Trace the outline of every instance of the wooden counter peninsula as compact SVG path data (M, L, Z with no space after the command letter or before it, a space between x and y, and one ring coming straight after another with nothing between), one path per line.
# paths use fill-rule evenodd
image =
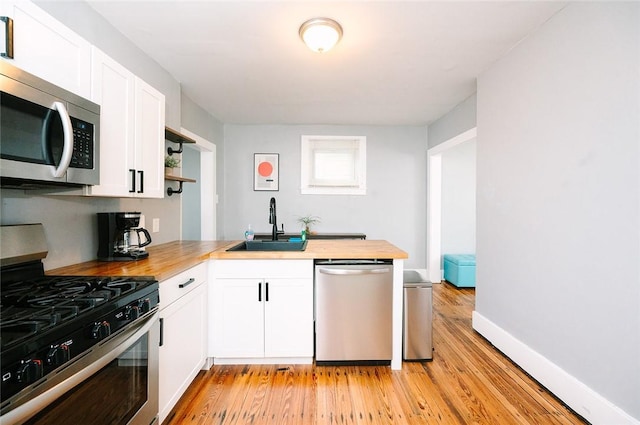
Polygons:
M387 241L379 240L315 240L308 240L305 251L226 251L243 241L233 241L223 248L211 253L213 281L218 283L214 288L215 293L210 306L218 317L212 321L213 328L210 338L213 342L214 363L220 364L273 363L310 363L313 359L313 334L310 342L304 329L313 328L313 300L314 260L329 260L387 259L393 261L393 287L391 303L392 307L392 348L391 369L400 370L402 365L403 267L408 254ZM278 308L289 316L283 317L270 308L263 313L254 312L254 320L247 320L243 312L255 304L243 301L255 297L254 282L296 281L306 282L296 289L292 287L288 299ZM264 319L265 325L264 335L259 334L246 324ZM253 346L235 335L252 335L251 340L262 340L262 346ZM265 327L274 323L289 327L285 333ZM290 356L273 347L292 347L289 353L304 353ZM295 309L282 308L283 305L296 305ZM227 302L235 308L228 307ZM263 318L268 314L269 320Z
M136 261L106 262L95 260L49 270L45 273L52 275L131 276L153 276L160 281L165 280L193 266L209 259L373 259L408 259L408 254L386 241L378 240L348 240L308 240L306 251L225 251L242 241L176 241L147 247L148 258Z
M380 240L342 239L338 240L308 240L306 249L302 251L225 251L243 241L237 241L229 242L228 245L211 253L210 258L215 259L329 259L408 259L408 254L386 241Z
M350 239L330 240L308 240L305 251L226 251L242 241L176 241L148 247L149 257L141 260L124 262L102 262L96 260L46 271L47 275L110 276L153 276L160 282L161 290L169 291L176 279L182 278L182 274L196 267L206 267L204 280L208 281L208 320L205 324L209 329L209 339L208 356L215 361L241 361L252 362L284 360L292 364L296 360L285 355L268 356L265 352L264 357L235 355L224 352L226 342L220 335L238 335L243 333L233 330L221 333L220 323L237 323L233 321L221 321L217 315L231 308L219 292L224 282L254 280L264 270L276 277L283 277L292 270L298 270L313 287L314 260L333 259L389 259L393 261L392 327L392 351L391 368L397 370L402 368L402 335L403 279L404 260L408 258L408 254L387 241L379 240ZM313 311L313 290L311 289L305 299L308 311ZM313 359L313 343L310 351L300 357L305 362ZM240 314L248 313L241 309ZM255 291L250 289L252 297Z

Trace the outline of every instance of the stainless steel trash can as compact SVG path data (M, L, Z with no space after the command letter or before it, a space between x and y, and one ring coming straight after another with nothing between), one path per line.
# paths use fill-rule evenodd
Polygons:
M433 356L432 325L432 283L423 278L416 270L405 270L403 278L404 294L403 337L403 360L432 360Z

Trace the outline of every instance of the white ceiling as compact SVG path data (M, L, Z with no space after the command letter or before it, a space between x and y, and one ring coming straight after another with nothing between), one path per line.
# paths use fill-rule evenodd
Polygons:
M402 1L221 1L193 1L167 0L121 1L87 0L92 7L177 79L186 95L224 123L249 124L321 124L426 125L437 119L476 91L476 77L564 6L566 2ZM334 49L324 54L314 53L303 44L298 35L299 26L308 19L324 16L338 20L344 29L344 37Z

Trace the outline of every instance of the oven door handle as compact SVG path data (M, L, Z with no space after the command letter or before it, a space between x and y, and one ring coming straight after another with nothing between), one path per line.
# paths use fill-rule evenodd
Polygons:
M157 310L137 323L125 329L104 342L93 347L86 353L55 376L41 384L36 383L30 394L24 396L27 400L1 416L2 422L8 424L21 423L37 413L61 396L93 375L114 360L151 329L158 321L159 314ZM15 404L20 403L21 399L16 399ZM34 396L35 390L39 393Z

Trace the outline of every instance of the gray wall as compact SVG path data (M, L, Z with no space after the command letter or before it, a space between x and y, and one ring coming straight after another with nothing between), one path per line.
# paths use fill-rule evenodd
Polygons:
M476 126L476 111L477 95L474 93L445 115L429 125L428 130L428 147L432 148Z
M250 223L256 232L269 233L269 199L273 196L277 201L278 222L285 224L285 230L298 232L301 226L296 221L297 216L318 215L322 221L313 228L320 232L365 232L368 239L385 239L409 253L408 267L425 267L425 199L426 127L340 126L265 126L225 125L225 161L226 177L224 190L226 210L224 231L227 239L241 239L246 228ZM333 195L300 195L300 139L301 135L355 135L367 137L367 194L363 196ZM253 153L280 153L280 190L276 192L253 191Z
M180 196L182 203L182 225L181 240L201 240L201 211L202 207L200 191L201 191L201 175L200 152L192 147L192 145L184 145L184 150L182 154L182 161L180 165L182 169L182 177L190 178L196 180L195 184L191 182L183 184L183 194L171 196ZM177 189L178 185L174 183L174 187Z
M442 254L475 254L476 236L476 140L472 140L456 146L442 153L442 195L441 250Z
M640 136L639 131L640 3L587 3L572 3L478 78L478 113L477 274L476 311L633 417L640 421Z

